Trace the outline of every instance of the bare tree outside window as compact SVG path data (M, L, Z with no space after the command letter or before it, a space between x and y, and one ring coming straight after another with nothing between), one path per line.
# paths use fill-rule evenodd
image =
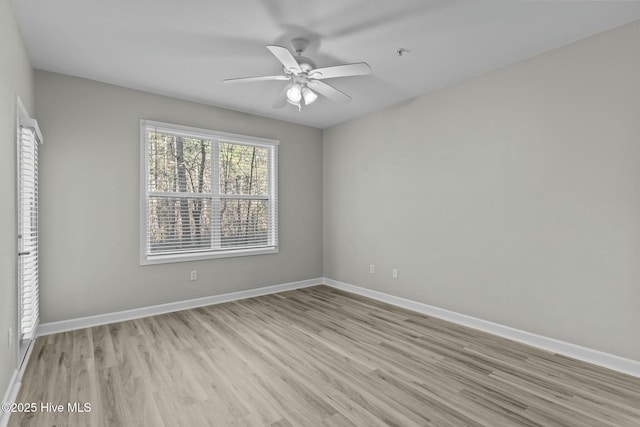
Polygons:
M191 249L206 248L210 247L211 231L211 198L196 197L212 193L210 187L204 183L210 182L211 172L210 161L211 141L199 139L191 139L178 136L155 133L149 135L149 191L157 195L149 198L150 252L174 251L181 249Z
M233 198L232 195L251 196L266 196L268 192L268 153L267 148L223 143L220 146L220 176L221 194L228 196L222 200L221 209L222 246L262 245L266 244L268 236L268 201L260 198Z

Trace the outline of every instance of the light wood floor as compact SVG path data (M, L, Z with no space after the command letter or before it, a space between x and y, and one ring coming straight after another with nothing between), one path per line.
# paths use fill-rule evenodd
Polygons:
M35 344L17 401L62 403L91 402L91 413L55 413L13 414L9 426L292 426L519 426L640 426L640 379L600 368L439 320L322 286L299 290L39 338Z

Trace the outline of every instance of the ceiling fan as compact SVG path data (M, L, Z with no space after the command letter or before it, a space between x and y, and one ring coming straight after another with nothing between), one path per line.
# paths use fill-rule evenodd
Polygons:
M232 83L281 80L290 82L283 89L273 104L273 108L283 108L287 103L297 106L299 110L304 106L311 104L318 98L318 94L322 95L335 102L344 103L351 101L351 97L321 80L333 78L366 75L371 73L371 68L367 63L363 62L347 64L318 68L312 60L301 55L310 42L303 38L296 38L291 41L291 46L296 55L295 56L285 47L274 45L266 46L283 65L283 75L262 76L227 79L223 82Z

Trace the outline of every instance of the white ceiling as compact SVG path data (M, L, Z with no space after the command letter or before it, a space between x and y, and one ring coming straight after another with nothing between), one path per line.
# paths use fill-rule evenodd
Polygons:
M640 18L640 1L635 1L413 0L48 0L13 0L13 5L34 68L62 73L317 127L324 128L589 36ZM268 43L289 47L289 40L300 35L312 41L304 55L315 61L318 67L361 61L369 63L374 71L370 76L334 79L328 82L354 98L349 104L335 104L323 98L299 112L296 107L288 105L283 109L272 109L272 103L286 82L274 81L225 85L222 79L248 76L280 74L283 68L265 47ZM401 47L412 51L400 57L396 52Z

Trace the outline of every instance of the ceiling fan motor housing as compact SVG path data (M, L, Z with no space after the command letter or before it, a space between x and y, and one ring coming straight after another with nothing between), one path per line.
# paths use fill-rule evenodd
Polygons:
M293 58L295 58L295 59L298 63L301 69L304 73L307 73L312 70L316 68L316 66L314 62L310 59L302 56L298 56ZM293 73L285 68L283 68L285 73L289 75Z

